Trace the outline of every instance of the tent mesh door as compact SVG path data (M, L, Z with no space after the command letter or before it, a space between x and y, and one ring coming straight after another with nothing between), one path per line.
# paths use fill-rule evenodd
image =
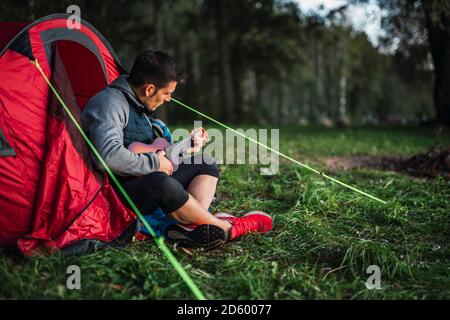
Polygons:
M14 155L16 155L14 151L11 146L6 139L6 138L3 132L0 127L0 157L16 156Z

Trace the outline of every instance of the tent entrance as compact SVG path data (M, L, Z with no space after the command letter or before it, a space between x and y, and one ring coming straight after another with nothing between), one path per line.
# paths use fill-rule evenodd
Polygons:
M0 127L0 157L16 156L14 155L16 155L14 151L11 146L6 139L6 138L3 132Z
M101 65L94 54L76 42L68 41L58 41L52 44L52 76L51 81L62 99L78 123L81 124L81 113L88 100L107 85ZM98 182L103 183L103 179L101 174L93 168L91 158L88 147L74 122L70 118L57 99L55 95L51 92L48 102L48 117L54 118L46 120L49 125L54 119L63 122L73 146L81 157L87 167L91 169ZM83 62L82 67L79 58ZM52 139L50 134L48 141Z
M88 100L94 95L103 89L107 85L107 81L101 65L96 55L84 46L76 42L67 40L60 40L55 42L57 54L62 62L75 97L77 104L81 111L82 111Z

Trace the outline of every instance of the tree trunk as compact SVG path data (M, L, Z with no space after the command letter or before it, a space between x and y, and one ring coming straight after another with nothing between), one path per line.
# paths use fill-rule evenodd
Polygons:
M223 120L227 121L232 117L231 113L232 113L231 107L232 95L230 85L230 73L228 68L227 59L228 55L225 41L224 24L224 5L223 0L216 0L214 3L215 8L216 36L219 63L218 66L218 71L220 99L220 105L221 107L220 114Z
M283 95L283 85L282 81L278 81L277 85L276 83L277 93L277 106L276 104L277 112L277 123L279 124L283 124L284 120L283 106L284 102Z
M318 117L320 119L327 115L325 99L324 95L325 91L324 88L325 79L324 74L324 70L323 43L318 41L317 41L315 62L316 86L317 84L316 108Z
M347 109L346 88L347 87L346 68L345 54L343 41L344 40L340 39L338 45L338 49L337 51L339 55L340 66L339 81L339 90L338 88L339 96L339 109L338 116L341 118L346 116Z
M242 84L244 71L241 67L241 58L238 51L239 51L239 44L236 44L236 48L233 49L231 60L231 74L233 94L233 111L230 118L230 122L239 123L243 121L243 97L242 99L243 91Z
M154 25L154 34L155 44L156 50L163 50L162 48L164 44L163 31L163 20L164 14L162 14L163 9L164 5L164 2L160 0L154 0L153 3L153 17L152 17ZM155 114L156 117L167 123L169 116L168 112L167 105L166 105L161 108L159 108Z
M311 101L312 101L311 105L313 108L313 121L319 120L321 118L320 111L320 81L319 62L319 55L318 40L314 38L314 55L313 53L314 61L314 67L313 65L314 71L314 82L313 93Z
M253 107L252 105L253 110L256 114L256 117L259 124L266 124L267 122L266 112L267 104L263 102L263 100L262 96L264 83L262 78L260 74L256 71L252 71L254 72L255 84L255 101Z
M326 46L327 44L325 43L323 53L323 62L324 92L325 108L327 116L332 119L334 118L335 108L335 102L333 94L333 73L332 69L334 65L334 54L328 54L329 50ZM333 44L328 44L330 47Z
M434 99L436 114L438 121L450 127L450 39L450 13L445 11L445 9L433 5L433 1L425 0L421 0L425 15L429 41L435 69L435 78Z

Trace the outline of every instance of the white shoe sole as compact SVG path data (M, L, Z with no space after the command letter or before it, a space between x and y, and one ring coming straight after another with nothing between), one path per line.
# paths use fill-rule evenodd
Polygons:
M257 214L262 215L267 217L272 218L270 215L262 211L251 211L241 216L244 217ZM233 215L221 212L220 212L213 215L217 218L239 218Z

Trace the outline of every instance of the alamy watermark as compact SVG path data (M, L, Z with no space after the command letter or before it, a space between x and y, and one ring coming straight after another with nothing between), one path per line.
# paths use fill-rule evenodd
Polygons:
M69 275L66 282L66 287L70 290L81 290L81 269L79 266L75 265L71 265L67 267L66 273L69 274Z
M365 284L367 289L371 290L376 289L381 289L381 270L379 266L377 265L371 265L366 269L366 273L371 275L367 278L367 280Z
M250 128L245 130L241 129L237 129L235 133L233 130L226 129L225 134L221 130L212 128L207 131L211 141L203 148L203 153L211 156L211 158L195 157L191 157L187 154L183 154L182 161L188 163L200 164L202 161L207 162L213 160L218 164L258 164L266 167L259 168L261 175L274 175L278 173L279 169L279 154L277 153L279 148L279 129L258 129ZM178 128L172 132L172 137L175 142L189 135L189 130ZM194 121L194 128L198 128L202 127L202 121ZM248 137L255 141L250 141L244 137ZM263 147L267 145L270 149Z
M71 15L67 18L67 20L66 24L68 29L81 29L81 10L79 6L75 5L71 5L67 7L66 12L67 13Z

